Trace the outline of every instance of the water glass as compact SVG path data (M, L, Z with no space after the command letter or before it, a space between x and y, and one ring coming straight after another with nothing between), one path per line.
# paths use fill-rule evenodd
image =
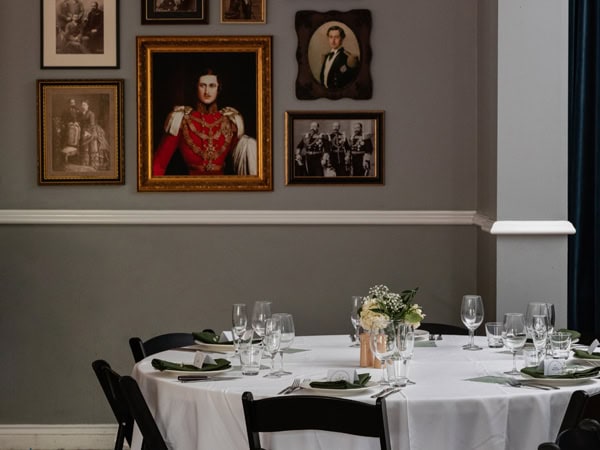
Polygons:
M551 354L554 359L566 359L569 357L571 342L571 336L569 333L559 332L555 332L550 335Z
M462 300L461 307L461 319L463 323L469 331L469 343L462 348L465 350L481 350L482 348L474 344L474 331L480 326L483 321L484 313L484 309L481 296L477 295L465 295Z
M263 340L263 353L270 357L270 372L264 377L273 378L277 378L282 376L275 371L274 362L275 357L279 351L281 340L281 330L279 317L274 316L266 320L265 325L265 332Z
M253 306L252 321L252 327L255 333L262 339L264 335L265 331L265 321L271 317L271 302L267 301L256 301Z
M382 369L382 378L380 384L384 385L388 384L387 377L387 370L386 365L387 361L394 357L397 352L396 343L396 336L394 324L391 321L381 328L370 330L370 345L374 356L381 361Z
M512 360L513 360L512 370L504 373L511 375L520 375L520 373L516 367L516 352L524 347L527 337L524 315L520 313L507 313L504 317L503 327L504 325L503 339L503 343L511 352L513 356Z
M353 347L360 347L359 335L360 319L360 311L364 298L365 297L359 296L352 296L351 307L351 316L350 314L351 321L354 331L354 335L355 339L354 343L349 346Z
M502 338L503 328L503 322L487 322L485 325L486 334L488 343L488 347L493 348L501 348L504 346Z
M389 369L388 370L388 379L390 383L395 386L404 386L407 384L409 377L409 365L413 355L414 347L414 337L415 339L414 328L412 325L404 323L396 323L396 346L397 350L396 354L392 360L388 362Z
M288 313L278 313L271 316L279 320L281 332L281 336L279 349L280 359L280 367L275 373L279 375L289 375L293 373L285 370L284 371L283 356L284 350L288 349L291 345L295 337L295 330L293 316Z
M234 343L235 352L236 356L239 352L240 341L247 328L247 321L246 304L234 304L232 308L232 331Z
M242 374L245 375L255 376L259 373L261 360L263 351L262 345L254 344L250 343L248 344L242 344L239 351L239 354L242 367Z

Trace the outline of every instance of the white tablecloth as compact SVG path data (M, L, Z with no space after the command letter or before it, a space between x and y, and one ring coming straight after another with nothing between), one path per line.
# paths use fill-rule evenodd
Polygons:
M480 351L464 351L461 347L468 339L463 336L445 336L443 340L435 342L436 347L416 347L410 370L410 378L417 383L387 398L388 415L393 449L409 450L535 450L540 442L554 440L571 394L574 390L583 389L592 392L600 390L600 384L596 379L550 391L525 388L516 388L501 384L467 381L468 378L499 374L512 368L511 355L506 350L486 348L485 338L476 337L476 342L485 348ZM277 379L262 377L267 371L262 369L259 376L241 376L239 361L233 360L234 369L224 375L237 378L231 380L179 383L176 375L159 372L152 368L150 360L154 357L176 362L192 362L193 353L173 350L154 355L136 364L133 372L169 446L176 450L228 449L241 450L248 447L240 394L250 390L256 398L275 395L295 378L323 378L329 368L354 367L360 373L371 371L374 380L379 380L382 370L359 368L359 348L350 348L348 336L310 336L296 338L292 347L309 351L285 354L285 367L294 374ZM301 450L319 448L359 450L379 448L376 440L316 431L277 433L263 437L263 446L274 449ZM371 391L347 398L370 402ZM139 448L141 437L135 432L133 448ZM299 394L313 393L302 389ZM522 367L522 360L518 359L518 368Z

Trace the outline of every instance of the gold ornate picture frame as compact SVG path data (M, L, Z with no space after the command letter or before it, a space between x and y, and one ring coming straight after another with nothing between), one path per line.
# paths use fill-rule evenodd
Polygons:
M138 148L138 191L272 191L272 159L271 36L189 36L185 37L149 36L137 36ZM214 87L212 94L206 94Z
M93 80L37 80L38 129L38 180L40 185L63 184L124 184L123 125L123 80Z

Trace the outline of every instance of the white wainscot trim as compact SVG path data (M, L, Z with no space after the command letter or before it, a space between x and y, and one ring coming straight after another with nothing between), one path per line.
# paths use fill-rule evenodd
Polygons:
M49 450L110 449L114 448L117 429L116 425L102 424L90 425L0 425L0 450Z
M475 211L383 211L359 210L353 211L343 210L339 211L325 210L202 210L198 211L186 210L0 210L0 224L69 224L82 225L86 224L159 225L472 225Z
M495 221L484 215L472 210L415 210L411 211L385 210L197 210L17 210L0 210L0 225L183 225L368 225L372 226L385 225L476 225L486 232L496 235L567 235L576 233L573 226L569 221L528 220Z

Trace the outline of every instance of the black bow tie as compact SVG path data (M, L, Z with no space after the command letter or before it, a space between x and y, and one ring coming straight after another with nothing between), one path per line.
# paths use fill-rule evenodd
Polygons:
M335 52L330 52L328 55L327 59L329 60L332 59L335 54Z

